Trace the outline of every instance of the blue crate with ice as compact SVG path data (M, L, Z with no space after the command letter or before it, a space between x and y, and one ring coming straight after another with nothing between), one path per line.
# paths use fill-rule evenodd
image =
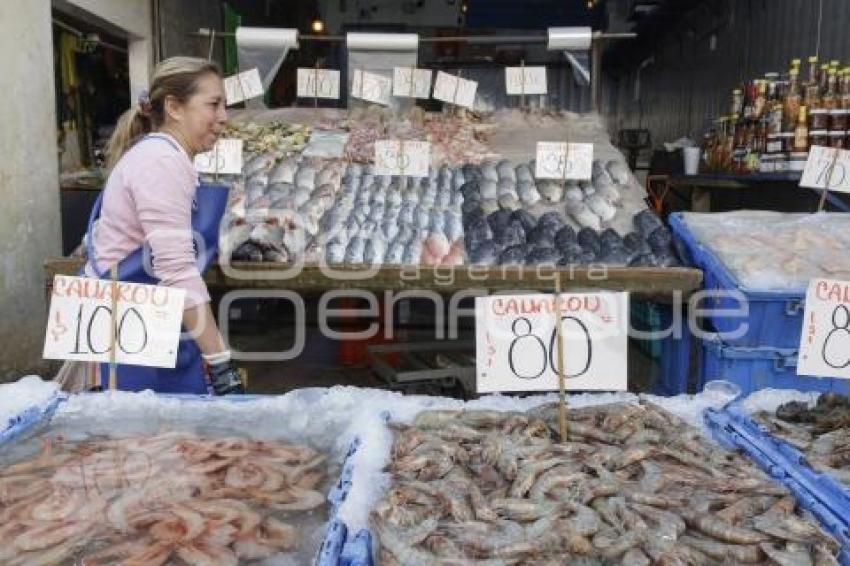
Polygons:
M734 403L723 409L709 409L705 415L707 425L722 442L743 451L773 477L788 487L803 507L820 521L821 525L832 534L842 547L838 558L842 564L850 564L850 495L844 486L828 473L814 470L809 464L805 455L789 443L773 435L777 430L787 436L792 425L788 423L778 424L783 420L762 409L766 406L778 407L776 400L790 397L795 399L779 406L775 414L787 416L789 411L799 412L801 407L807 407L807 402L798 400L802 394L798 392L784 392L767 390L738 403ZM755 406L761 408L752 415Z
M846 394L850 393L850 380L797 375L798 350L796 346L791 348L734 346L726 343L717 336L707 336L702 339L700 367L700 381L698 385L700 389L708 382L714 380L725 380L735 383L745 395L762 389L787 389L807 391L831 391Z
M59 392L58 388L53 382L43 381L38 377L30 375L22 378L15 382L0 385L0 446L14 441L27 434L33 433L42 426L49 422L58 405L65 397Z
M810 278L850 278L850 263L846 251L850 245L850 216L840 213L797 214L762 211L736 211L727 213L674 213L669 218L670 227L675 236L684 261L704 271L704 289L715 293L706 300L705 306L715 311L708 316L708 321L713 329L724 334L725 343L737 346L770 346L778 348L798 347L800 340L805 294ZM730 314L730 311L742 311L740 315Z

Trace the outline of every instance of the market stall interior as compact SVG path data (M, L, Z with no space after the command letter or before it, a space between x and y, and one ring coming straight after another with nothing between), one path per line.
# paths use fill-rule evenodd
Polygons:
M839 0L306 0L302 1L56 0L0 5L0 49L10 60L0 77L0 91L14 93L1 108L0 305L0 564L314 564L318 566L425 565L683 564L850 565L850 256L850 34L850 3Z
M699 284L699 273L680 265L669 231L647 208L644 189L638 184L594 109L600 98L599 54L607 44L632 39L628 32L603 32L580 26L550 26L535 30L504 29L518 11L505 5L499 18L474 5L410 8L434 13L435 22L446 22L445 11L456 14L467 26L421 26L416 34L385 33L412 30L348 23L344 13L335 33L269 27L277 19L290 25L308 12L263 15L229 4L226 30L200 29L187 33L208 54L222 41L233 73L256 65L266 94L236 104L225 137L243 142L243 166L239 172L204 173L204 181L228 183L232 196L221 225L220 256L229 265L213 268L206 279L226 300L225 316L235 350L286 351L298 339L291 330L297 314L284 299L227 299L234 289L297 289L308 302L307 348L293 361L264 361L248 367L252 391L275 392L310 384L354 383L468 396L476 392L469 378L474 365L472 320L445 321L473 304L469 290L552 290L555 273L568 289L622 289L659 303L635 301L633 308L644 326L671 318L673 294L690 294ZM344 328L372 327L378 318L379 330L367 339L327 340L315 313L330 289L387 290L377 316L348 315L339 324ZM656 358L662 344L632 348L633 388L674 391L688 386L660 382L687 378L689 367L663 368ZM593 146L584 174L570 175L565 162L572 145L564 146L561 169L536 164L538 140L560 140ZM424 170L408 172L392 163L374 161L383 140L424 140L428 147ZM602 8L591 6L551 12L531 23L595 23ZM376 302L355 296L324 304L362 310ZM48 280L58 273L70 274L82 263L48 261ZM274 273L303 264L295 278ZM423 339L432 344L429 350L405 347ZM390 359L369 349L393 349ZM245 98L244 85L238 81L235 96ZM416 78L427 72L423 95ZM263 28L244 25L249 18L256 18ZM688 341L670 348L690 349ZM241 262L261 264L248 270ZM416 380L404 377L419 370Z

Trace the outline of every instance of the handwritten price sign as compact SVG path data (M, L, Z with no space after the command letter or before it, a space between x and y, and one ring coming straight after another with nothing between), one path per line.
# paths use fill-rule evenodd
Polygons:
M418 141L378 140L375 143L375 167L377 175L403 175L413 177L424 177L428 176L430 161L430 142Z
M340 72L337 70L297 68L297 96L304 98L314 98L335 99L339 99Z
M43 353L43 358L96 362L109 362L111 327L112 282L103 280L57 275L54 281ZM185 290L168 287L118 282L117 304L116 361L121 364L174 368L176 359L185 295Z
M799 351L797 371L799 375L850 379L850 282L821 279L811 281L807 290L803 328Z
M474 81L468 80L440 71L438 71L433 93L433 98L439 100L472 109L474 104L478 83Z
M535 174L537 178L550 179L565 179L586 180L592 177L593 145L584 143L544 142L537 142Z
M194 164L198 172L212 174L241 174L243 162L242 163L243 140L239 139L220 139L211 151L196 155L194 159Z
M428 69L418 69L407 67L395 67L393 71L393 96L400 97L427 98L429 97L432 75L432 71Z
M235 75L224 78L224 84L225 96L227 105L232 105L240 102L258 97L263 95L264 91L258 69L254 68Z
M477 389L479 393L507 391L549 391L558 389L557 339L555 329L556 320L560 320L564 346L564 369L567 390L627 390L627 369L628 293L597 293L592 294L562 294L558 297L543 294L483 297L476 298Z
M812 146L800 182L801 187L820 189L826 188L831 191L850 193L850 151L820 146Z
M512 95L535 94L546 94L547 90L547 84L546 67L542 66L535 67L505 67L506 89L507 94Z
M388 77L378 74L360 70L355 70L352 85L352 97L387 106L390 104L390 98L392 91L392 80Z

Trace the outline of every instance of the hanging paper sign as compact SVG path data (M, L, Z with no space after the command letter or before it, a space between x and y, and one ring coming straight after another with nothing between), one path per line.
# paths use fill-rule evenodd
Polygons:
M627 390L628 293L599 293L577 294L564 293L557 297L548 294L504 295L476 298L476 377L478 393L517 391L550 391L559 389L556 319L560 319L564 348L564 371L567 390Z
M109 362L112 318L112 281L105 280L57 275L54 280L43 353L43 358L93 362ZM119 281L117 285L116 348L116 363L156 367L175 368L186 290L171 287L139 284Z
M393 96L398 97L429 98L432 75L432 71L428 69L417 69L410 67L395 67L393 71Z
M297 68L297 96L301 98L312 98L339 99L340 72L337 70L304 68Z
M241 174L243 162L242 163L243 140L239 139L219 139L211 151L195 155L194 164L196 169L199 173L216 174Z
M551 142L538 142L535 163L535 177L543 179L563 179L586 180L590 179L592 174L593 150L593 144L581 143Z
M846 193L850 193L850 151L820 146L811 146L808 157L799 185L806 188L821 189L826 188L831 191Z
M797 370L798 375L850 379L850 282L821 279L811 280L807 290L801 339L799 350Z
M537 66L533 67L505 67L506 89L507 94L512 95L535 94L546 94L547 90L547 84L546 67L542 66Z
M430 161L430 142L419 141L377 140L375 144L375 175L401 175L415 177L428 177Z
M264 91L257 67L252 69L224 78L224 85L226 104L231 105L264 95Z
M465 107L471 109L474 105L478 82L465 79L440 71L438 71L434 86L433 94L433 98L445 102Z
M390 98L392 91L392 80L388 77L378 74L360 70L355 70L354 73L351 93L352 97L387 106L390 104Z

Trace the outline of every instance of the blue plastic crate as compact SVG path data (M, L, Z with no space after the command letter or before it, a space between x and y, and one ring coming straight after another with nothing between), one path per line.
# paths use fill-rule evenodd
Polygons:
M723 443L741 449L773 478L783 483L795 496L800 506L812 513L819 521L824 529L831 533L842 547L838 559L845 566L850 566L850 496L844 487L828 475L816 472L809 467L801 453L786 443L772 436L766 429L755 422L742 410L733 404L721 410L709 409L703 414L710 431Z
M49 423L60 403L66 399L65 394L55 394L42 405L33 406L28 408L9 420L6 424L5 428L0 429L0 446L10 443L18 439L22 436L40 426L45 426Z
M728 334L723 339L730 345L746 346L799 347L803 321L805 290L770 290L752 289L741 286L729 270L709 248L697 239L687 226L682 213L675 213L670 215L668 220L683 261L704 271L703 288L707 290L738 291L745 297L748 308L747 316L733 318L716 313L708 318L710 325L719 333ZM734 297L713 297L703 307L713 310L736 310L742 307L741 301ZM739 329L742 324L748 325L745 333L734 338L728 335Z
M354 537L349 539L344 546L340 556L340 566L372 566L374 562L372 550L372 537L371 532L367 529L361 529Z
M338 566L340 563L340 555L345 544L347 536L347 527L343 522L333 517L329 522L327 530L315 561L314 562L315 566Z
M746 347L731 346L716 338L703 338L699 390L709 381L719 379L731 382L739 386L743 395L766 388L785 389L794 389L802 391L830 391L850 395L850 380L804 376L797 376L796 371L798 352L796 348Z

